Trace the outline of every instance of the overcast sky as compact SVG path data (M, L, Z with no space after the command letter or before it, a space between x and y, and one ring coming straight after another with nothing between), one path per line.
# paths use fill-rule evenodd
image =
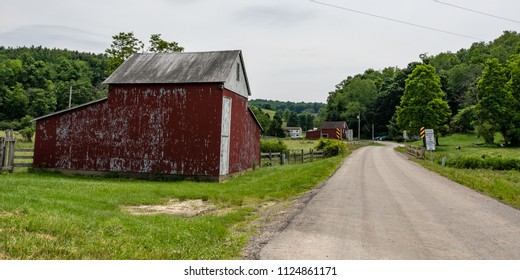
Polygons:
M360 73L369 68L379 70L389 66L405 67L410 61L418 61L421 53L435 54L447 51L455 52L462 48L468 48L476 41L491 41L507 30L517 31L520 27L520 1L516 0L445 0L441 1L423 0L367 0L349 1L327 0L312 1L306 0L128 0L1 0L0 17L0 45L7 46L37 45L100 53L110 46L111 36L121 32L133 31L140 40L147 42L151 34L160 33L165 41L176 41L188 51L242 50L253 98L272 99L286 101L312 101L325 102L329 92L340 82L348 76Z

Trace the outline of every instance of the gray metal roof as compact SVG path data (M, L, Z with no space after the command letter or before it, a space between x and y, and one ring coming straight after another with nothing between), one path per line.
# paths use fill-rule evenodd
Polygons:
M104 84L164 83L195 83L218 82L225 82L232 70L235 61L238 55L243 66L243 61L240 50L232 50L230 51L193 52L157 53L142 53L134 54L129 58L104 81Z

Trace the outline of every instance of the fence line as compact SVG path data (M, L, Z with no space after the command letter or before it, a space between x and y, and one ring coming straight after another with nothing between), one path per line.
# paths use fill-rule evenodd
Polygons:
M32 160L34 155L27 155L27 153L34 153L34 149L22 148L15 149L16 139L13 130L6 130L5 133L6 137L0 137L0 171L12 172L15 167L32 167L32 163L24 162L18 162L17 160L21 159L25 161ZM23 155L19 154L23 152Z
M267 166L301 163L312 161L315 159L319 159L324 157L323 151L316 151L311 149L307 152L303 150L292 150L287 154L279 152L273 153L274 152L265 153L261 153L261 158L262 166L269 165Z
M410 145L406 145L406 153L417 158L424 159L425 157L425 153L426 149L423 147Z

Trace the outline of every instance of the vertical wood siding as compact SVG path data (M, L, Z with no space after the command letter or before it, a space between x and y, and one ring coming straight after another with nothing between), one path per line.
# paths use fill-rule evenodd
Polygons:
M38 120L35 148L34 163L36 167L78 170L107 171L131 173L148 173L177 174L203 176L219 176L220 164L222 105L222 98L226 96L232 99L231 131L229 161L229 172L233 173L250 168L260 160L259 147L260 129L247 109L247 99L221 87L216 84L154 85L110 85L108 100L103 101Z

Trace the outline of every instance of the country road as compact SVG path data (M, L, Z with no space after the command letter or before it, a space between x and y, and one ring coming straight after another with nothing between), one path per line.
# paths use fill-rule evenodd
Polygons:
M395 144L387 143L385 147L371 146L357 150L351 155L297 216L290 223L285 230L274 236L260 251L260 259L456 259L520 259L520 210L512 208L427 170L407 159L393 150Z

